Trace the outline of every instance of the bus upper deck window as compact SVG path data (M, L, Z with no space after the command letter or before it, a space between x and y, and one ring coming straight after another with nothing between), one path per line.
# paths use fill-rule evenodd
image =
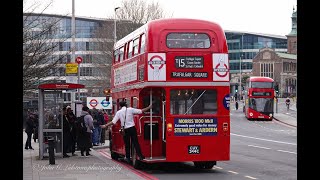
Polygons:
M208 35L204 33L169 33L167 36L166 41L167 47L170 48L181 48L194 49L198 49L209 48L210 46L210 39Z

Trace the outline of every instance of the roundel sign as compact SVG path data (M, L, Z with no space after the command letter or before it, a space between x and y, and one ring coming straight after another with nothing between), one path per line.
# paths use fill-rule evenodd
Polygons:
M213 80L216 81L229 81L229 67L228 54L216 53L218 54L212 54L213 64Z
M148 80L151 81L165 81L166 79L166 54L164 53L149 53L148 56Z
M78 56L80 57L78 57L75 59L78 64L80 64L82 61L83 60L82 57Z
M95 99L91 99L89 103L90 106L94 108L95 107L98 105L98 101Z
M152 56L148 63L151 68L154 69L156 65L158 68L159 69L160 69L164 66L165 62L163 58L162 57L158 55L153 55L155 56Z
M110 102L105 99L101 101L101 105L104 107L106 107L110 105Z
M112 107L112 97L110 97L109 96L108 101L106 97L87 97L86 103L88 108L91 109L95 108L96 109L110 109L111 111Z

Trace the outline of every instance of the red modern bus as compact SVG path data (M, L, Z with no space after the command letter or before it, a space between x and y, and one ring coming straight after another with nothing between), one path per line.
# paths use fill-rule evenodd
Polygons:
M202 20L188 19L162 19L151 21L124 37L115 44L111 75L111 95L113 99L113 114L119 109L119 101L126 101L128 105L134 108L144 108L154 101L153 108L143 114L135 115L134 119L140 145L143 154L146 158L141 161L137 160L134 148L131 148L132 161L135 168L145 163L168 162L193 162L197 168L210 169L219 161L228 161L230 157L230 126L229 95L230 91L228 51L224 30L216 23ZM113 160L125 155L125 149L122 137L119 133L120 121L111 127L110 151Z
M275 95L274 86L274 81L272 78L266 77L249 77L246 82L244 97L244 103L245 101L244 110L245 115L248 120L253 119L259 119L264 120L262 119L272 120L273 115L274 111L274 99Z

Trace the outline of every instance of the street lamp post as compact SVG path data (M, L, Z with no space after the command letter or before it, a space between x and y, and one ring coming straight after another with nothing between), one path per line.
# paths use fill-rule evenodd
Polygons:
M116 32L116 13L117 9L121 8L120 7L116 7L114 10L114 44L115 44L117 39Z
M72 0L72 11L71 28L71 33L72 37L71 46L72 53L71 58L71 62L74 63L75 61L75 0ZM75 92L71 92L71 104L74 103L75 99ZM75 113L75 107L71 105L71 106Z
M240 73L240 79L239 83L240 81L239 88L240 86L239 92L240 98L239 96L241 102L242 97L241 99L242 95L242 66L241 68L242 64L241 62L243 55L243 35L242 33L241 44L241 48L240 59L239 64L240 62L240 69L239 67Z

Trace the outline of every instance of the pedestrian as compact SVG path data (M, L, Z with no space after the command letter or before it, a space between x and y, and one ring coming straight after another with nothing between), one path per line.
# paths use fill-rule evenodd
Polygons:
M100 125L104 125L104 124L108 123L108 116L104 110L102 109L100 113L101 113L100 116L102 117L100 117L102 120ZM105 136L106 130L103 128L101 128L100 137L100 144L103 145L105 144Z
M92 140L93 146L98 146L99 142L99 138L101 129L98 122L99 118L99 113L97 109L95 108L92 109L93 126L94 128L93 127Z
M71 138L70 139L70 145L72 156L76 156L75 152L76 148L77 134L76 129L77 131L76 124L76 117L72 110L70 106L67 106L67 117L69 121L70 129Z
M285 102L287 107L287 111L289 111L290 103L290 98L288 96Z
M38 138L38 129L39 123L38 116L35 112L33 120L34 124L35 129L34 127L33 137L35 143Z
M86 156L92 155L88 152L90 151L90 147L92 147L92 137L93 123L93 119L90 113L89 113L90 111L88 107L87 106L83 106L82 110L81 115L79 118L80 120L82 116L83 118L85 127L86 125L87 130L86 132L82 133L80 129L78 129L78 139L77 144L81 152L81 156L84 157L84 152L86 152Z
M63 107L63 158L66 158L71 157L66 153L70 152L71 146L70 147L71 143L71 132L69 120L67 114L67 107Z
M138 109L130 107L127 107L127 103L125 101L121 101L119 104L121 108L121 109L117 111L112 121L108 122L107 124L99 126L102 128L106 128L110 125L116 124L120 118L121 126L124 127L124 134L123 138L125 145L126 158L125 159L126 162L130 163L130 139L133 144L137 154L139 158L139 160L143 160L145 158L142 154L138 140L137 135L137 133L134 122L133 117L134 114L142 114L142 113L147 111L152 108L152 104L151 104L147 107L142 109Z
M34 150L32 146L31 145L31 140L32 134L34 131L35 126L34 123L34 117L32 116L34 116L31 112L28 117L26 122L26 126L25 131L27 135L27 141L26 139L25 149L28 149L26 150L30 149Z
M236 101L235 104L236 110L238 110L238 101Z

